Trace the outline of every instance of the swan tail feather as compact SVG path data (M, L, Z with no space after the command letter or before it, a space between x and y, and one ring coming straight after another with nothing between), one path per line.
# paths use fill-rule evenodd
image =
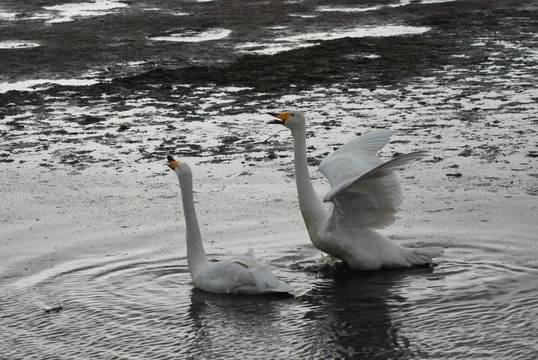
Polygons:
M257 289L259 293L270 292L293 292L294 288L290 285L282 281L278 280L270 270L267 263L258 262L253 266L249 269L254 279L255 284Z

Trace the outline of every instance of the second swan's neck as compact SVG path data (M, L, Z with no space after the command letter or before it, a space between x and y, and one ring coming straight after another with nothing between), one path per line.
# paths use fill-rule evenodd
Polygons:
M193 197L193 192L192 177L185 176L180 179L181 193L186 226L187 261L192 278L199 267L208 263L208 261L203 247L201 235L196 215Z
M295 175L299 201L301 212L311 238L314 241L313 235L316 234L327 215L327 213L311 182L308 166L306 147L306 130L293 132L294 144L294 153Z

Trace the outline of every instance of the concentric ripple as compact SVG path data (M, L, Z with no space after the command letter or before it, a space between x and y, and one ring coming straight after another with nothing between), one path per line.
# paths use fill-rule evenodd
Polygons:
M66 356L71 359L96 358L135 358L156 359L179 358L256 358L261 354L271 354L271 358L331 358L335 357L353 358L471 357L475 358L498 357L525 358L536 352L538 301L536 295L538 270L491 261L468 262L461 259L473 257L477 249L452 249L436 267L385 270L373 272L354 272L339 264L321 264L316 260L282 258L274 272L297 288L295 296L231 296L210 294L192 289L185 258L161 257L151 253L129 257L114 257L65 263L30 277L17 280L0 288L2 300L0 331L3 341L0 352L4 358L52 358Z

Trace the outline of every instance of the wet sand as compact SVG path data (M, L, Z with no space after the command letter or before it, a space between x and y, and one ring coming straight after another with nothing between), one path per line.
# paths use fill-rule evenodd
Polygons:
M30 275L42 269L50 268L64 261L87 257L103 257L151 249L157 249L182 255L185 249L183 244L184 220L181 211L177 178L161 163L128 166L123 173L102 171L86 174L63 174L37 168L13 169L6 178L10 191L4 195L2 236L3 242L2 278L9 278ZM450 252L450 247L483 246L482 238L488 238L488 246L499 252L500 257L511 263L536 266L534 249L535 225L533 221L536 204L535 198L524 194L496 192L480 189L464 189L456 187L450 191L440 191L458 180L443 179L432 165L414 164L410 170L402 173L406 199L398 222L383 232L409 246L443 246ZM299 213L294 184L289 177L269 163L248 168L249 173L240 165L227 164L195 165L195 197L207 251L228 254L245 252L252 246L261 257L266 252L298 251L311 246ZM317 175L319 194L328 189L322 176ZM196 159L187 159L191 163L196 164ZM317 256L317 251L310 249Z

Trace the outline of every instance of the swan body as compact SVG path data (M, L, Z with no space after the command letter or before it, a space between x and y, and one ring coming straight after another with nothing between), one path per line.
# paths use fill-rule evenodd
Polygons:
M195 287L208 292L226 294L257 294L281 292L291 292L295 289L288 284L277 279L266 266L255 258L251 249L247 254L238 256L220 262L210 262L207 258L203 247L201 235L196 215L193 198L192 171L186 163L175 161L172 156L168 156L168 166L177 174L180 184L186 227L187 259L190 274Z
M444 250L438 247L420 248L405 248L375 230L389 225L395 221L395 215L401 205L403 198L399 182L395 172L411 161L423 158L428 152L418 151L402 155L384 163L377 154L389 141L395 130L381 130L357 138L344 145L324 159L319 165L319 169L329 180L331 188L321 201L312 185L309 174L306 150L306 119L301 111L290 111L277 114L270 114L278 119L269 123L283 125L291 130L294 141L294 157L295 173L300 209L312 243L320 250L344 261L353 269L370 270L386 267L403 267L431 263L433 258L442 254ZM328 211L322 202L329 202L333 204L332 210Z

